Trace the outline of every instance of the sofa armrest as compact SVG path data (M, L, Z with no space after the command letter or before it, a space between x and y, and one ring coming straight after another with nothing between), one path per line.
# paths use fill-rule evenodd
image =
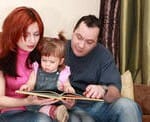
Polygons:
M150 86L149 86L142 84L134 84L134 96L135 100L141 107L144 115L150 115Z

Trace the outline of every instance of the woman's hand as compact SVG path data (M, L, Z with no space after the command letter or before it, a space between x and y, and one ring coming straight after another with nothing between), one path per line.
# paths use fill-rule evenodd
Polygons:
M29 105L43 105L52 104L57 102L60 100L52 99L48 99L42 98L35 96L30 96L32 95L28 96L29 97L25 98L28 106Z
M62 100L61 100L68 109L71 109L75 104L75 100L71 99L64 99Z

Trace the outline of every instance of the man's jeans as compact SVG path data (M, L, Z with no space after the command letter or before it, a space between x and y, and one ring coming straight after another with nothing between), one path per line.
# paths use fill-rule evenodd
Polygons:
M84 110L94 118L96 122L142 122L142 113L140 107L133 101L129 99L125 98L121 98L116 101L112 103L100 102L95 102L95 104L92 104L87 107L81 108Z

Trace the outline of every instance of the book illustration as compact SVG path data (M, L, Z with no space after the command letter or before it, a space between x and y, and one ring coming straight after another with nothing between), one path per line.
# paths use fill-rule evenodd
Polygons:
M45 98L51 98L60 100L64 99L68 99L81 100L96 101L105 101L103 99L89 98L79 94L73 93L64 93L66 92L59 94L57 92L51 91L24 91L16 90L16 93L21 94L28 95L32 95Z

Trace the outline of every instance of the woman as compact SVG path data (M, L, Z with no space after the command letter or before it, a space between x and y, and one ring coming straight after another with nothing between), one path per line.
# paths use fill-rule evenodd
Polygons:
M39 15L33 8L23 7L19 7L15 9L5 18L2 28L2 33L0 43L0 98L0 109L1 111L0 118L7 122L11 121L12 122L24 122L28 121L33 122L33 121L40 122L49 122L51 121L50 117L47 116L41 113L38 113L27 111L25 107L27 105L39 105L43 104L47 102L55 102L52 100L47 100L45 99L41 100L34 96L24 97L26 96L20 95L15 93L15 90L19 89L21 85L25 83L28 79L29 75L32 70L32 64L34 61L38 61L38 52L36 48L37 45L39 41L43 36L43 23Z

